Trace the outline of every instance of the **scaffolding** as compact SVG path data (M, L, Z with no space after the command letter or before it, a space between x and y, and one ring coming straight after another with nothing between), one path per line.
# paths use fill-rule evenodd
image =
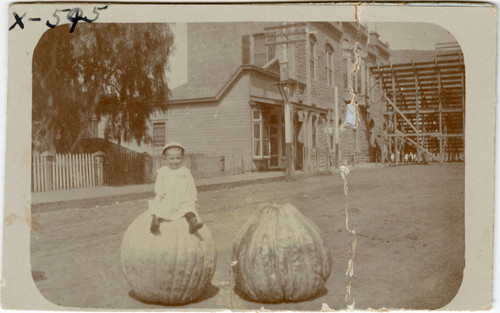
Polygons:
M424 161L449 162L463 160L464 150L465 110L465 69L463 55L458 45L453 43L437 44L433 61L393 64L371 68L372 74L376 79L383 92L385 129L384 134L384 140L393 156L394 163L404 162L408 154L417 156L417 160Z

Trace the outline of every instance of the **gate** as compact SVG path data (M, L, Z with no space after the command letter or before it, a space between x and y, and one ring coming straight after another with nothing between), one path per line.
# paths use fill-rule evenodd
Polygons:
M106 185L118 185L141 184L147 182L147 176L145 172L145 158L143 154L132 151L125 151L117 149L113 150L107 152L104 165L104 179Z

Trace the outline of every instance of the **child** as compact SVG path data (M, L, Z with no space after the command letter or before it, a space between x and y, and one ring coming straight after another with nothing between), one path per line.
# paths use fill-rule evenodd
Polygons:
M204 225L199 221L199 217L196 209L197 205L197 191L190 170L182 165L185 150L181 144L172 141L163 148L162 155L166 157L166 161L167 165L159 168L155 186L155 199L149 202L152 219L150 230L153 234L158 235L160 223L169 221L180 218L186 218L189 225L189 229L190 233L194 233Z

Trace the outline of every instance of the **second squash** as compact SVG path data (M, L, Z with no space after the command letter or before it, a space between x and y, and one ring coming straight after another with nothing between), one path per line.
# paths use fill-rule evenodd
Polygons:
M316 296L323 288L330 274L333 263L329 252L326 247L320 229L294 206L290 204L270 204L265 206L251 217L235 238L233 246L233 270L235 277L235 290L250 299L259 302L272 303L307 300Z

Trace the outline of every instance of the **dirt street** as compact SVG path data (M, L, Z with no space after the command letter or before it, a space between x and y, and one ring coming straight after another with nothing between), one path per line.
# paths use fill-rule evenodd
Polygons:
M343 180L339 174L306 178L295 181L268 183L200 193L200 214L211 231L217 245L218 263L212 284L203 300L181 307L169 307L174 310L203 308L212 309L225 309L320 310L323 302L333 309L345 309L346 279L345 275L352 238L345 227ZM449 303L461 285L464 262L464 164L445 165L407 166L355 171L349 175L349 226L357 231L357 241L352 290L357 309L379 308L420 309L437 309ZM170 309L165 307L142 303L129 295L130 289L121 271L120 248L122 237L129 224L147 208L147 199L91 208L70 208L34 215L31 249L31 257L33 276L41 293L52 303L72 307L135 309ZM319 226L324 233L334 258L333 271L326 285L327 292L310 301L270 305L245 301L232 291L233 283L230 271L232 237L249 214L264 202L291 202Z

